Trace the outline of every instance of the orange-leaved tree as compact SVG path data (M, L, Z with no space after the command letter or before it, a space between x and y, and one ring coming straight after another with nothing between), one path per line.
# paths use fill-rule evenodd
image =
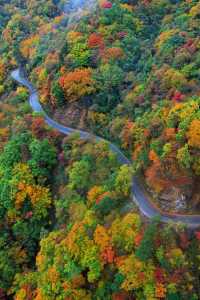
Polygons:
M200 148L200 120L196 119L192 121L189 128L188 135L187 133L188 141L189 145L193 147Z
M92 78L92 70L88 68L84 68L80 69L77 69L71 72L67 73L60 77L59 82L63 90L64 90L65 96L69 102L77 101L79 99L84 96L89 95L95 92L95 83L93 79Z
M103 48L104 46L104 41L101 35L97 33L93 33L89 36L88 41L88 47L91 48Z

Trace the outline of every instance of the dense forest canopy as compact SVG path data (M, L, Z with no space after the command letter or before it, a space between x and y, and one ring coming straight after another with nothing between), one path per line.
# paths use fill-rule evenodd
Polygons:
M159 218L148 220L143 217L132 200L131 192L133 175L139 178L154 204L161 210L169 213L200 214L200 3L196 0L99 0L77 1L49 0L0 0L0 208L0 300L10 299L21 300L148 300L165 299L169 300L200 299L200 230L187 230L184 224L162 224ZM116 154L112 152L107 141L82 140L78 134L66 136L47 126L42 115L32 112L28 102L29 91L12 80L10 72L18 67L23 69L39 92L40 101L48 115L64 125L85 130L111 141L121 149L131 162L130 166L120 164Z

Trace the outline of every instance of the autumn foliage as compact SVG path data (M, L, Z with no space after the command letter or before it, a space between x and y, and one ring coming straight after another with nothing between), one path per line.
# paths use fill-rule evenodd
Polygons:
M100 34L94 33L93 33L89 36L88 40L88 44L89 48L102 48L104 47L104 43L103 39Z
M198 119L194 120L193 120L190 125L188 133L188 144L193 147L200 148L200 120L196 120Z
M162 223L158 217L147 220L145 216L141 216L132 193L134 188L138 195L143 187L148 198L161 210L170 213L199 214L200 208L200 78L199 74L200 60L200 3L195 0L157 0L129 1L123 0L73 1L35 0L25 1L0 1L0 33L2 37L0 47L0 299L33 300L193 300L200 299L199 283L200 241L200 228L190 229L178 223ZM41 104L49 115L59 123L90 132L90 139L80 139L78 132L67 136L48 126L42 114L32 112L30 105L34 99L36 89ZM29 100L29 89L11 80L10 72L21 65L35 89ZM125 165L126 158L119 160L119 151L131 161ZM81 1L82 7L76 7ZM112 145L104 140L112 141Z
M76 69L75 71L67 73L60 77L59 82L64 91L67 101L72 102L78 100L82 97L88 95L89 95L95 92L94 81L92 78L92 71L89 69Z

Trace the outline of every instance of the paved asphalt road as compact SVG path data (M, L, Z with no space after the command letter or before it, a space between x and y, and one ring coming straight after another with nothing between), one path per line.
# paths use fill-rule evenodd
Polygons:
M133 177L132 188L132 194L133 200L139 208L141 213L147 217L152 218L158 216L160 217L161 221L166 223L168 222L183 223L187 226L193 228L200 226L200 215L181 215L175 214L171 215L166 213L161 213L154 205L145 191L138 178ZM40 103L37 91L32 84L31 84L23 73L21 69L16 69L10 74L14 80L28 88L30 93L29 102L34 112L42 113L47 124L62 133L68 135L75 132L79 133L81 139L93 139L97 141L103 141L104 139L93 135L87 132L66 127L58 123L49 117L44 111ZM113 144L109 142L110 148L113 152L117 154L118 159L122 164L126 164L131 165L131 163L119 149Z

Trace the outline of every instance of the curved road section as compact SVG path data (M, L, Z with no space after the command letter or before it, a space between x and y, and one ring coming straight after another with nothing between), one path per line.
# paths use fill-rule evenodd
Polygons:
M149 196L145 191L138 178L133 176L132 187L132 194L133 200L136 204L143 215L151 219L158 216L162 222L169 223L169 222L182 223L189 227L194 228L200 226L200 215L194 215L172 214L164 213L159 210L151 200ZM97 136L93 136L93 135L87 132L80 130L70 128L58 123L49 117L45 112L40 103L37 90L34 87L28 80L20 68L15 70L11 74L12 78L20 84L28 88L30 94L29 98L29 102L34 112L42 113L44 117L46 123L53 128L66 135L73 133L78 133L81 139L93 139L98 142L99 141L105 141L105 140ZM117 156L121 164L131 165L131 163L119 149L113 144L107 141L109 144L110 150L114 152Z

